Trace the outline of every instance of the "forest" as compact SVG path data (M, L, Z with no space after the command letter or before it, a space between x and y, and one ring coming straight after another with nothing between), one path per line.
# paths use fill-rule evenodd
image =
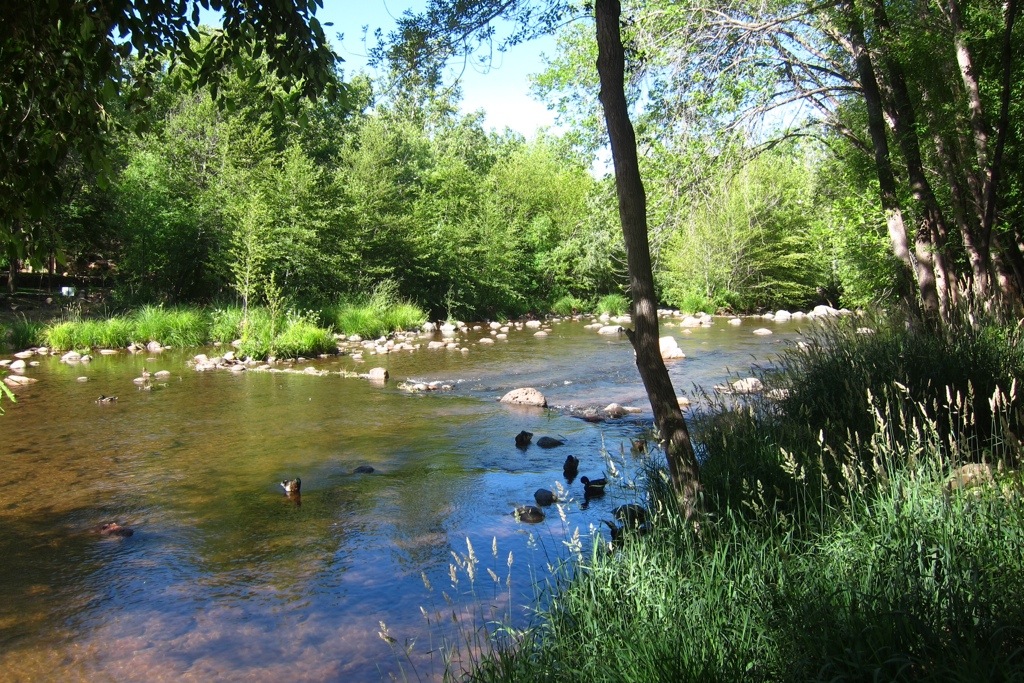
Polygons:
M4 207L4 265L12 289L20 269L82 275L106 272L116 306L266 300L270 281L298 307L314 307L365 294L385 280L435 318L488 319L547 313L561 299L584 307L627 284L611 174L593 161L607 142L597 108L592 20L563 23L557 52L534 83L537 95L559 110L565 133L546 132L529 141L511 131L484 130L481 115L459 113L460 90L426 68L410 69L402 52L381 50L378 80L334 68L335 95L302 100L267 65L269 56L251 48L238 54L214 84L201 85L202 73L161 55L123 59L125 75L104 106L109 128L102 141L103 164L94 163L96 150L68 147L48 160L47 193ZM997 6L831 5L729 5L713 11L696 3L642 3L628 9L623 31L630 58L629 82L648 204L653 268L662 305L689 310L759 311L824 303L852 308L911 301L936 310L969 293L1015 306L1021 278L1020 217L1020 56L1013 51L1014 17ZM213 28L190 33L183 49L202 55L216 47ZM862 71L858 55L872 55L875 71ZM935 79L935 53L949 56Z

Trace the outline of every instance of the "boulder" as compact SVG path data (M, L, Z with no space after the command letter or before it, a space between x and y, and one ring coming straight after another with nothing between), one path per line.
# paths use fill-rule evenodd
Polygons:
M679 347L677 341L671 336L664 336L659 339L660 354L664 360L668 360L685 358L685 355Z
M511 390L500 399L501 403L542 407L546 407L547 403L546 399L541 392L534 388L528 387Z
M4 383L11 387L27 385L38 381L37 379L20 375L4 376Z
M150 341L145 347L147 351L154 353L162 351L164 347L157 341Z
M525 323L525 327L529 329L537 329L541 327L541 321L537 320L530 320Z
M772 330L765 328L758 328L753 331L753 334L761 336L767 336L773 334Z
M784 310L778 310L774 315L774 320L777 322L784 322L788 321L792 318L792 314L788 311Z
M734 393L744 394L757 393L763 390L763 384L759 379L752 377L748 377L733 382L731 386Z
M25 361L19 358L11 363L9 366L10 370L17 372L23 372L27 366Z
M737 317L732 317L734 318L729 319L728 324L736 326L743 324L741 319Z
M376 367L369 370L366 374L366 378L372 381L383 382L387 381L389 377L389 372L384 368L380 367Z
M61 357L61 361L67 363L77 363L80 359L82 355L75 351L69 351Z
M616 335L623 331L622 327L618 325L607 325L601 326L598 330L598 334L605 335Z
M548 506L558 501L557 498L553 492L547 489L541 488L536 491L534 495L537 505L542 506Z
M559 446L564 445L565 441L546 436L543 436L538 439L536 443L541 448L547 449L554 448Z

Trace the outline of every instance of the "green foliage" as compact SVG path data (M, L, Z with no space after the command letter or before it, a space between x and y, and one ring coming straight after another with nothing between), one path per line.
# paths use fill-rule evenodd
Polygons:
M134 312L131 317L132 334L135 340L140 342L157 341L164 345L187 347L201 345L208 341L209 322L205 312L190 308L177 307L173 308L165 308L157 306L145 306Z
M231 343L241 336L243 316L243 310L238 307L215 308L210 315L211 320L209 334L209 342Z
M816 298L818 289L828 282L830 260L820 257L824 247L813 229L813 155L790 144L754 159L733 175L727 175L705 196L694 198L689 207L677 207L684 217L666 244L658 277L665 301L682 309L698 303L713 309L731 307L742 310L803 307Z
M355 302L341 302L324 310L323 317L342 333L348 335L359 335L365 338L372 338L398 331L418 329L426 322L427 316L418 306L399 297L397 283L391 280L385 280L378 284L369 297Z
M10 323L9 329L0 323L0 338L16 349L23 349L40 345L44 338L43 334L44 326L41 322L30 320L24 316Z
M595 305L595 311L599 314L606 314L614 316L623 315L629 313L630 307L629 301L624 295L618 294L609 294L600 298Z
M585 312L589 309L589 304L582 299L571 295L566 295L554 302L551 306L551 312L560 316L566 317Z
M275 314L265 307L251 308L247 320L242 326L240 355L260 359L271 357L282 358L292 358L337 351L337 345L331 332L316 325L313 314L290 311L285 314Z
M216 98L224 82L240 68L239 77L258 85L258 72L274 72L276 79L253 94L267 106L283 111L301 97L325 93L336 98L342 91L334 69L337 59L313 13L316 5L302 3L284 8L265 2L225 3L221 30L209 34L202 45L193 44L199 5L195 3L110 3L99 9L74 2L27 3L7 10L0 32L5 69L0 77L0 154L0 250L25 256L35 239L34 222L51 211L53 200L63 192L60 169L69 157L78 156L88 169L107 175L112 169L110 143L124 123L116 115L121 109L139 110L152 101L152 85L168 72L164 55L171 54L178 74L187 73L195 84L209 87ZM279 87L285 96L276 96Z

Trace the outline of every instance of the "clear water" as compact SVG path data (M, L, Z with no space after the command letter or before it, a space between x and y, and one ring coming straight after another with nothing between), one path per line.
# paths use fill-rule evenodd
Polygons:
M549 567L567 556L564 541L577 527L585 537L620 503L634 499L630 440L650 427L651 417L628 340L584 329L582 322L560 322L545 339L515 330L493 346L477 344L486 329L461 338L469 352L425 349L357 360L344 356L306 363L321 369L365 371L374 365L388 368L392 380L384 387L336 375L196 373L185 365L192 353L168 351L156 356L99 356L89 365L68 366L51 357L27 372L39 382L23 388L0 421L0 666L4 680L158 681L162 680L331 681L439 678L444 668L438 649L443 638L464 638L474 621L502 616L524 624L536 590L544 587ZM734 328L720 318L712 328L662 330L675 336L688 358L669 364L679 394L741 376L799 335L798 325L755 320ZM554 507L540 525L519 524L510 513L516 505L531 504L535 489L566 486L561 466L568 453L581 458L580 474L598 475L609 468L603 453L612 455L627 477L584 509L579 481L567 486L564 522ZM637 417L595 424L570 416L571 409L603 407L612 401L645 409ZM540 388L554 409L516 409L496 402L507 390L525 386ZM513 437L523 430L566 439L558 449L516 449ZM454 553L466 555L468 540L479 560L474 583L460 570L454 586L449 573ZM137 390L132 381L144 369L171 371L172 377L151 393ZM396 386L406 379L450 382L453 391L409 394ZM135 529L130 539L105 538L89 530L110 520ZM301 476L301 505L286 497L278 481ZM769 338L751 334L762 325L776 330ZM117 403L96 404L99 394L119 396ZM376 468L373 474L353 474L361 464ZM394 644L379 636L384 621Z

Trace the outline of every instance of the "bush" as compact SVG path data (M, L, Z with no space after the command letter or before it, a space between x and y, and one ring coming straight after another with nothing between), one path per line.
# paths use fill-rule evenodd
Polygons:
M599 314L606 314L614 316L622 315L629 312L629 302L627 298L620 294L609 294L600 298L596 304L596 312Z
M376 337L398 331L420 328L427 319L426 313L422 309L411 302L398 298L397 286L392 280L385 280L377 286L372 294L367 299L352 301L341 301L325 310L321 317L340 332L347 335L359 335L365 338Z
M0 324L0 341L7 341L14 349L23 349L40 345L44 340L44 323L32 321L23 316L18 320L12 322L9 327Z
M551 312L558 316L567 317L581 313L588 309L588 304L583 300L574 296L569 295L559 298L551 307Z

